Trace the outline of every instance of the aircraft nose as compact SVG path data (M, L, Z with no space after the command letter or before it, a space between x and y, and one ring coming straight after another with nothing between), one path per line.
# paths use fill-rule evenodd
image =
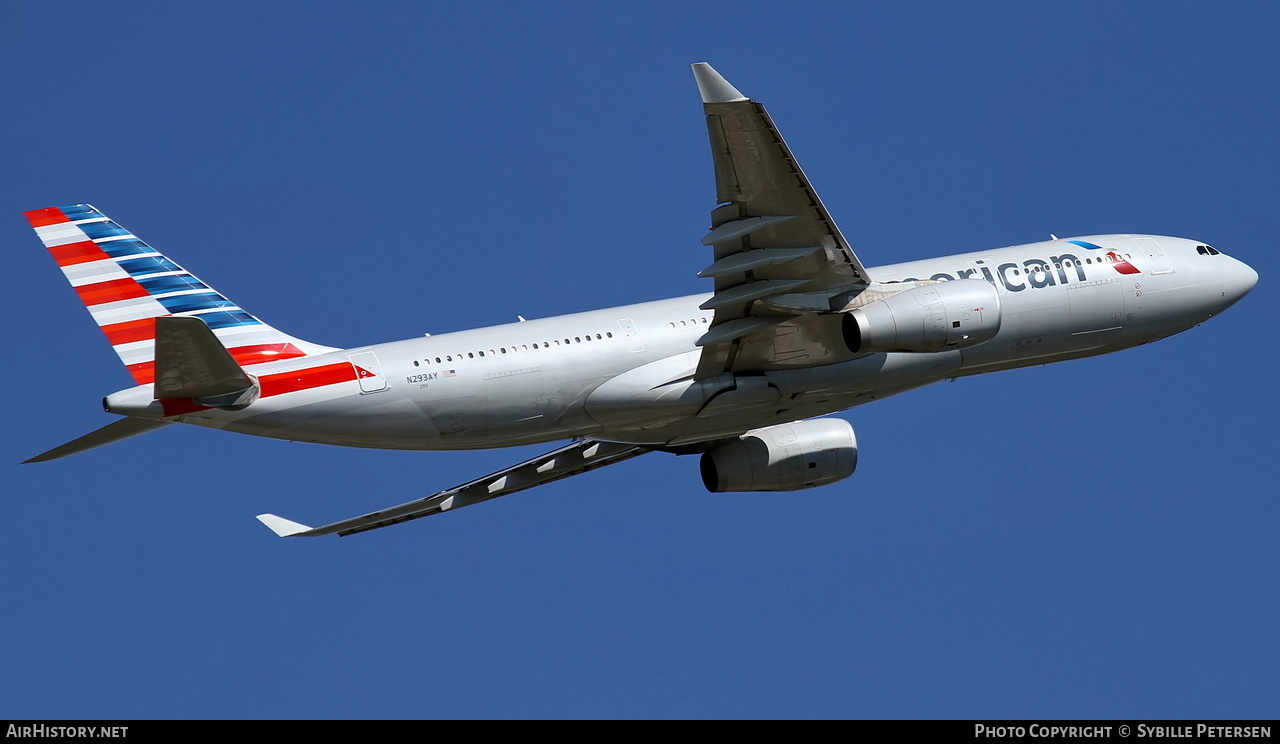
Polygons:
M1207 311L1206 317L1211 317L1223 312L1235 304L1251 291L1258 281L1258 274L1253 268L1241 261L1225 254L1219 253L1212 262L1205 264L1207 282L1201 286L1206 291L1198 295L1203 301L1202 311Z
M1228 276L1223 284L1224 290L1221 298L1226 299L1223 309L1234 304L1251 291L1258 281L1258 274L1252 267L1237 259L1230 259L1236 264L1234 272L1228 268Z
M1239 262L1241 275L1239 291L1239 296L1243 296L1253 289L1258 280L1258 273L1254 269L1243 262Z

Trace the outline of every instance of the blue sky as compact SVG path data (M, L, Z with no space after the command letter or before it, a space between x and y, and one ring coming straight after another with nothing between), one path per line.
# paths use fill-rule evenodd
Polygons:
M8 404L0 447L4 488L0 518L0 718L882 718L1274 718L1280 715L1276 524L1274 338L1279 93L1275 3L648 3L629 8L583 3L70 3L9 3L0 36L1 239L14 263L0 275ZM175 427L49 464L17 462L109 422L98 401L131 381L19 213L79 201L92 203L271 325L318 343L349 346L700 292L713 179L691 62L708 61L768 109L864 263L874 265L1073 235L1140 231L1202 239L1259 270L1260 286L1226 315L1170 340L1109 356L945 383L844 413L860 436L859 472L833 487L791 494L706 495L694 459L653 455L477 507L347 539L277 540L252 517L268 510L315 525L409 500L532 456L543 448L451 454L344 450Z

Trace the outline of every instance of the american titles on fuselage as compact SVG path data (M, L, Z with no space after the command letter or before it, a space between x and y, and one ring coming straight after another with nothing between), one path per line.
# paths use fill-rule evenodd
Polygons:
M1056 255L1048 259L1032 258L1024 260L1020 266L1012 261L992 266L984 259L977 259L971 262L971 268L959 269L952 273L940 272L922 278L934 281L951 281L970 278L982 278L994 285L1001 285L1010 292L1018 292L1028 289L1038 289L1076 282L1090 281L1085 266L1108 266L1118 274L1127 275L1141 273L1130 261L1131 254L1122 254L1080 241L1069 241L1106 252L1102 255L1082 259L1071 253ZM921 281L922 277L908 277L885 283L912 282Z

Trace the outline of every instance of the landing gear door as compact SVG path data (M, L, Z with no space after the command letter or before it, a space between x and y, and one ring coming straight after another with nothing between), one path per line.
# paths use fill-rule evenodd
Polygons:
M387 382L375 353L371 352L362 352L348 356L353 368L362 394L378 392L387 389Z

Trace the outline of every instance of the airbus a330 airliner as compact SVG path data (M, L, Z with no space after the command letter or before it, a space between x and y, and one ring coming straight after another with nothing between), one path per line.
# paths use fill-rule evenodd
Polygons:
M478 503L655 451L701 455L701 478L711 492L797 490L836 482L853 474L858 457L855 434L846 420L823 416L941 380L1101 354L1143 344L1189 329L1233 305L1256 285L1256 271L1201 241L1162 236L1117 234L1061 239L867 269L850 248L761 104L744 96L706 63L693 65L710 135L717 202L703 243L714 255L699 275L714 281L712 293L348 349L331 348L291 337L254 317L86 203L26 212L30 222L138 384L105 397L104 408L124 418L27 461L52 460L176 422L280 439L359 447L416 450L476 449L573 440L546 454L418 500L315 528L265 513L257 518L281 536L349 535Z

